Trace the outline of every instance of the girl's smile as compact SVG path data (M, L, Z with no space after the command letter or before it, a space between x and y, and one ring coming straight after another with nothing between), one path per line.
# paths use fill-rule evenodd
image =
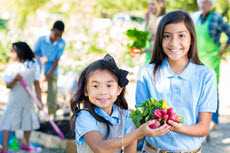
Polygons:
M164 51L167 56L168 56L169 60L170 62L170 60L175 62L176 61L186 60L188 59L187 55L189 51L191 42L191 37L189 32L184 23L185 22L180 22L178 23L174 23L166 25L164 32L163 40L162 45Z
M117 100L117 98L120 94L123 88L119 87L116 76L107 70L100 70L100 69L91 73L87 81L87 86L85 90L85 95L88 96L90 102L99 107L109 114L111 114L112 110L113 103Z

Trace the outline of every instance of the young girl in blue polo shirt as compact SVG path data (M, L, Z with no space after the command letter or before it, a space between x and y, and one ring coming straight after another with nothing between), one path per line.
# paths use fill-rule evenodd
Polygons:
M177 114L184 117L184 123L178 123L171 121L167 122L171 127L170 132L163 136L155 137L146 137L143 151L151 153L160 152L172 152L174 153L179 152L194 153L201 152L201 146L205 136L207 136L209 131L209 126L211 118L211 113L216 111L217 105L217 91L215 73L200 62L197 51L196 44L196 40L194 27L192 20L188 14L182 11L175 11L167 14L162 18L159 24L154 45L155 45L151 61L149 64L140 69L138 76L136 92L136 106L138 106L150 98L155 98L159 100L163 99L168 102L169 106L173 107Z
M120 153L124 151L126 153L132 153L136 152L136 143L137 139L141 138L145 135L153 136L162 135L169 132L169 126L165 124L161 127L156 129L150 129L148 125L155 121L150 121L142 125L140 128L136 129L129 115L127 103L124 97L125 87L128 83L127 76L128 72L118 68L114 60L110 55L106 55L103 59L98 60L86 67L79 77L78 88L75 96L71 102L71 107L74 114L76 142L78 152L81 153Z

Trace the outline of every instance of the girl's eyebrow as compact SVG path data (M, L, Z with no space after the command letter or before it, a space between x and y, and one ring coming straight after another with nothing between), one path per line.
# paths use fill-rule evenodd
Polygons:
M93 80L92 83L101 83L99 81ZM108 80L110 81L106 81L107 83L116 82L113 80Z
M175 31L177 32L173 32L174 33L187 33L187 31ZM164 33L172 34L172 32L165 32Z
M93 80L92 83L100 83L97 81Z
M107 83L116 82L114 80L110 80L106 82L109 82Z

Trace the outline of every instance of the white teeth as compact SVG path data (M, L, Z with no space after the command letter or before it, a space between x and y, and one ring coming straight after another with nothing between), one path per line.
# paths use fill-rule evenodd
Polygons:
M108 100L105 98L99 99L101 102L106 102Z
M169 51L173 52L178 52L179 50L180 49L176 49L172 50Z

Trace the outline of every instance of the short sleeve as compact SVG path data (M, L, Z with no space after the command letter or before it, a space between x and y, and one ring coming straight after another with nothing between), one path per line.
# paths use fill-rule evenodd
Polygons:
M219 16L219 22L217 22L221 25L219 26L218 26L222 32L224 32L227 36L228 40L227 38L227 44L230 45L230 24L224 21L223 17Z
M60 59L63 54L65 46L65 44L64 40L62 41L58 44L58 53L56 57L56 59Z
M37 81L41 80L40 79L41 70L40 72L40 66L37 60L36 59L34 65L35 63L35 78L33 78Z
M132 120L130 115L130 111L127 111L126 118L125 130L125 134L127 134L133 132L136 128Z
M201 96L199 99L199 112L215 112L217 108L217 82L216 78L215 73L214 71L209 71L205 77L202 86L203 86Z
M13 65L8 65L6 69L3 74L3 79L5 83L9 83L15 78L16 74L15 69Z
M34 51L36 56L37 56L41 57L42 55L41 49L41 45L42 37L40 37L37 41L35 45Z
M99 127L97 126L97 122L96 120L88 111L82 110L78 115L76 118L75 125L75 135L76 143L79 144L83 144L84 142L84 136L87 132L94 131L99 131Z
M136 89L135 97L136 101L136 107L140 106L143 102L150 98L150 96L148 90L147 80L145 79L146 75L146 69L147 68L143 67L139 69L137 80Z

